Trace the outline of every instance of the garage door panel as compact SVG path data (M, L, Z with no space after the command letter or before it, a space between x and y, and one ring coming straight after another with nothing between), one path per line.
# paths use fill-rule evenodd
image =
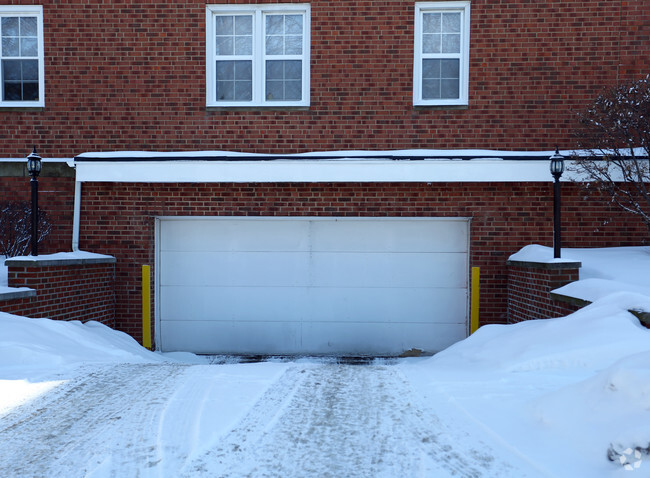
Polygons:
M390 323L371 327L364 323L327 323L318 322L305 324L302 332L304 349L321 350L323 354L393 355L397 355L412 349L418 349L425 352L439 351L447 347L451 341L455 342L466 338L466 327L461 324L439 324L434 327L428 324L409 323L403 324Z
M423 351L440 350L448 346L450 340L457 341L462 340L466 335L464 327L454 324L442 324L435 327L425 324L386 324L370 328L364 323L325 323L313 322L309 323L281 322L219 322L209 321L183 322L169 321L162 333L161 339L163 348L168 351L183 351L191 349L198 353L214 353L215 348L225 354L256 354L263 350L268 354L301 354L308 350L315 354L380 355L398 355L407 350L418 349ZM188 326L197 332L191 336L185 334Z
M313 321L326 322L335 322L350 321L369 324L402 323L420 323L432 325L443 323L465 323L466 307L466 289L412 288L401 289L389 288L347 288L316 288L311 290L310 301L316 313L312 315Z
M247 285L252 287L304 285L309 279L309 252L277 252L273 253L263 252L185 252L175 251L162 253L161 267L162 277L161 285L166 286L174 285L191 286L211 286L218 287Z
M219 251L303 251L309 250L308 237L309 224L305 221L287 220L240 220L212 218L191 220L191 225L185 220L164 220L161 225L161 251L186 251L190 252Z
M466 261L466 254L456 253L315 253L311 257L311 283L315 286L330 286L353 287L363 284L368 287L466 287L467 282Z
M278 321L299 322L305 319L304 308L295 306L296 303L305 303L308 298L309 289L305 287L293 287L289 288L277 287L233 287L219 288L197 287L171 287L167 290L162 289L161 305L166 311L167 320L187 321L202 320L228 321L232 320L247 321ZM255 303L258 307L250 307Z
M170 287L161 289L161 306L166 312L167 320L188 321L198 320L277 321L316 321L329 322L350 321L370 323L393 323L416 322L429 324L450 323L465 323L466 289L412 288L398 290L391 288L314 288L304 287L284 288L280 287L272 288L261 287L257 288L236 287L220 288L196 287ZM242 307L242 304L264 304L260 307Z
M405 220L387 219L379 220L361 219L354 221L349 220L329 221L315 221L312 225L312 250L317 251L378 252L400 252L407 250L414 252L467 252L467 221L432 221L412 219Z
M468 225L467 220L427 219L303 218L172 218L159 221L157 265L157 339L162 350L184 350L202 353L267 353L324 354L330 353L397 354L414 347L429 352L435 352L465 337L467 331Z
M216 352L226 354L258 354L262 351L267 354L296 354L301 352L302 325L298 322L268 322L257 321L245 322L195 321L167 321L161 335L162 349L168 351L184 351L191 350L195 353L211 354ZM193 334L187 334L188 329L193 330Z
M338 286L353 287L361 283L369 287L389 287L397 285L401 287L464 287L466 283L466 255L459 253L369 253L279 252L272 254L261 252L175 252L164 252L161 267L162 286L180 285L225 287L230 286L244 286L259 287L312 285L318 287Z

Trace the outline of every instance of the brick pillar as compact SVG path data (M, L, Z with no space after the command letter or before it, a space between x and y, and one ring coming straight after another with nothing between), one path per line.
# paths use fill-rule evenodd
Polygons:
M508 324L527 320L565 316L577 310L578 306L554 300L551 296L551 291L579 279L580 262L539 262L507 261L508 271L508 288L507 311Z
M5 295L0 293L0 311L36 318L48 318L58 320L78 320L82 321L95 320L114 327L115 317L115 272L116 258L109 256L80 258L72 254L63 254L35 257L30 256L7 259L9 287L14 288L21 294Z

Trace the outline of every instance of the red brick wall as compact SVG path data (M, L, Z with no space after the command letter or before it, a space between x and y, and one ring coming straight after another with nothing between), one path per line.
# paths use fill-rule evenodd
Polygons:
M47 213L52 227L50 234L39 246L39 253L44 254L69 251L71 250L75 181L73 177L39 177L39 208ZM30 181L29 177L8 177L0 175L0 201L30 201L31 196Z
M471 217L470 266L481 266L481 318L484 323L507 321L507 258L525 245L536 243L550 246L552 242L552 187L550 183L406 183L386 184L382 183L258 184L165 184L85 183L81 217L81 249L117 257L116 282L117 303L116 326L139 339L140 289L141 264L154 265L154 217L159 216L250 216ZM644 244L648 236L647 229L637 220L592 199L587 200L576 184L563 184L564 247L599 247Z
M109 264L82 264L47 266L38 265L28 266L9 266L9 287L27 287L37 291L36 297L13 300L2 300L0 295L0 311L35 318L47 318L61 320L99 321L109 326L115 326L115 294L114 290L115 272L115 263Z
M35 143L44 157L70 157L85 151L118 150L198 150L215 149L278 153L339 149L475 148L531 150L574 147L569 131L574 123L574 111L581 108L605 86L646 75L647 68L650 16L647 0L577 1L473 0L471 4L471 35L469 107L465 109L412 107L414 0L311 0L311 107L307 110L205 110L205 2L137 0L86 2L78 0L7 0L5 4L42 4L44 8L46 107L42 110L15 111L0 109L0 157L23 157ZM213 3L251 3L246 0Z
M569 283L579 280L579 268L574 265L551 263L553 264L514 262L509 262L508 267L508 299L507 303L508 317L508 323L514 323L527 320L557 317L565 316L579 309L579 307L552 299L550 292Z

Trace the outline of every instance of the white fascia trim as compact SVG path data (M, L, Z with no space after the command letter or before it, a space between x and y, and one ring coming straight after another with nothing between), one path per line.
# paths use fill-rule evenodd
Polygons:
M340 160L302 160L245 161L170 160L93 161L76 161L76 178L78 182L126 182L177 183L181 182L198 183L215 183L232 182L237 183L312 182L459 182L551 182L553 178L550 173L548 161L534 160L510 160L492 159L470 160L425 160L407 161L360 159ZM564 174L563 181L572 179L570 172ZM572 161L567 161L569 167Z

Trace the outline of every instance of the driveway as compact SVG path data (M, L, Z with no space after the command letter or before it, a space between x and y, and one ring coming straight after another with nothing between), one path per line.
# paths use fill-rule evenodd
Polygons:
M331 360L216 365L148 364L85 365L66 375L46 377L50 391L0 417L0 477L107 477L111 476L258 477L517 477L530 476L501 449L494 450L491 440L463 417L437 413L437 406L449 408L418 394L397 361L375 361L365 365L341 364Z

